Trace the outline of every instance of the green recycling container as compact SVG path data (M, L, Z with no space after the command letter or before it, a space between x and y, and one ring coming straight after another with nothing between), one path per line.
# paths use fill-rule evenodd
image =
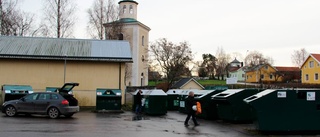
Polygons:
M155 89L153 90L149 90L144 93L144 99L145 99L143 104L145 114L152 115L163 115L167 113L167 94L162 90Z
M167 110L178 110L179 108L180 103L179 102L179 94L184 90L180 89L171 89L166 92L167 94Z
M245 123L252 122L255 118L255 114L251 111L251 107L246 103L242 100L248 97L258 93L262 91L262 89L229 89L213 96L212 97L213 101L217 103L217 110L219 119L220 119L231 122L238 123Z
M207 86L206 85L205 90L224 90L228 89L228 86Z
M122 98L121 94L121 90L119 89L109 89L100 88L96 89L96 110L121 110L121 98Z
M197 115L197 117L201 118L206 119L212 120L217 118L217 113L216 108L214 103L213 105L213 102L211 98L212 96L221 92L225 90L226 89L220 89L218 90L204 90L205 94L204 94L200 96L195 97L195 101L197 101L201 103L201 107L202 113Z
M33 93L33 90L31 86L29 85L3 85L2 88L3 89L2 96L3 99L1 99L5 102L6 101L12 100L19 99L24 96L28 94Z
M269 89L256 94L243 100L250 105L256 114L257 118L254 123L257 129L263 132L307 132L313 131L320 132L320 90L306 89L289 90L283 89L273 90L275 89Z
M181 113L186 113L185 103L185 99L188 97L189 93L189 92L193 91L194 92L194 96L195 98L204 94L207 93L207 90L190 89L189 89L188 90L184 90L180 93L179 98L179 105L180 103L178 111Z

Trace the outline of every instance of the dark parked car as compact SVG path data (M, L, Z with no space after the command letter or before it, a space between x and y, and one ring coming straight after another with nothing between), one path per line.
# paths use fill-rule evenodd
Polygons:
M30 94L27 95L17 100L12 100L4 102L2 106L2 112L11 117L16 115L19 114L38 114L47 115L51 118L57 118L61 115L64 115L66 117L72 117L75 113L79 112L78 100L75 98L70 94L69 93L74 87L80 85L77 83L66 83L62 88L58 88L55 92L38 92Z

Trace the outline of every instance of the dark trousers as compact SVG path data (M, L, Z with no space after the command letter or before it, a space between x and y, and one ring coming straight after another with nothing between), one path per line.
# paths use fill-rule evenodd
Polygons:
M141 113L141 108L142 108L141 104L136 104L135 113L137 114Z
M197 126L198 122L196 120L195 114L196 116L195 111L193 111L191 112L186 113L188 114L184 123L185 125L189 125L188 124L190 117L192 117L192 120L195 126L196 124Z

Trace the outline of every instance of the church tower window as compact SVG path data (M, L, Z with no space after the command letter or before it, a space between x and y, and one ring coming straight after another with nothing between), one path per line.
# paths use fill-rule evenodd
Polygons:
M142 46L144 46L144 36L142 36Z
M129 8L129 13L132 14L133 14L133 6L131 4Z
M126 13L126 5L124 5L123 8L123 13Z

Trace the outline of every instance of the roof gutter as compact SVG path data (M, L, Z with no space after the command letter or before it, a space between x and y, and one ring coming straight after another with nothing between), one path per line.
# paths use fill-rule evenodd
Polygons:
M9 54L11 55L5 54L0 54L0 58L13 59L32 59L49 60L67 60L84 61L93 61L110 62L133 62L132 58L116 57L93 57L69 56L52 56L34 55L27 55Z

